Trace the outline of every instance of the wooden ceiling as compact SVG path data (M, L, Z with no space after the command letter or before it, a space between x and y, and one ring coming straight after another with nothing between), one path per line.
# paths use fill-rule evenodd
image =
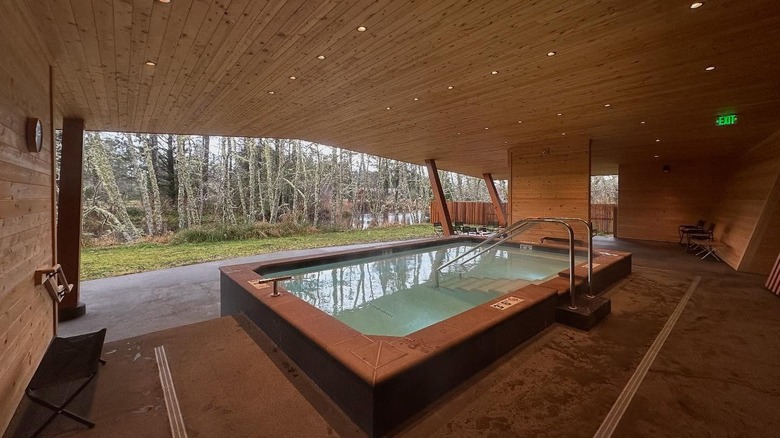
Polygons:
M755 144L780 128L780 14L775 0L704 0L701 8L691 10L689 0L543 0L460 0L348 1L172 0L167 4L151 0L14 0L19 9L5 8L38 27L55 65L56 104L61 115L82 117L90 130L298 138L417 163L433 157L441 168L472 175L490 172L499 178L508 176L506 149L515 146L540 147L564 135L593 141L593 173L614 173L619 163L652 160L655 154L667 161L730 153ZM737 126L715 127L715 117L725 111L739 114Z

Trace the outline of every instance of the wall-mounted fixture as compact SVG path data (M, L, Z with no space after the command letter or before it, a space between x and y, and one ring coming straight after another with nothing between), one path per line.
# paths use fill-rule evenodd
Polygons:
M41 119L31 117L27 119L26 126L26 143L29 151L37 153L41 151L43 139L43 133Z

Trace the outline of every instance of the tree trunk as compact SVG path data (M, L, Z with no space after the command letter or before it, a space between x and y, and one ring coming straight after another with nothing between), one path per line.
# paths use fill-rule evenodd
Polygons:
M253 223L258 220L257 207L257 192L258 188L257 173L257 164L258 159L257 152L257 144L255 139L245 138L245 144L248 149L248 172L249 182L248 180L249 192L248 206L249 216L249 221Z
M179 231L188 228L188 214L186 194L186 178L187 180L185 165L184 136L177 136L176 141L175 167L176 175L178 181L177 200L177 210Z
M175 144L173 135L168 135L166 139L167 146L166 151L166 155L167 159L166 164L166 169L168 178L168 193L170 201L173 203L177 203L178 183L175 170Z
M210 157L210 136L203 136L202 139L203 145L201 167L200 177L201 176L199 187L200 191L199 196L200 200L199 211L201 218L205 211L208 194L209 159Z
M164 233L165 229L162 217L162 208L159 185L157 180L156 169L154 163L154 145L156 142L156 136L147 136L144 151L144 157L145 163L149 177L151 190L152 203L154 214L153 223L154 221L156 233L160 234Z
M248 159L247 156L248 154L246 142L244 140L244 149L237 155L239 159L238 165L238 169L235 180L238 188L238 193L239 203L241 210L241 216L244 223L251 223L248 206L247 194L244 188L244 175L245 163Z
M101 138L98 134L92 134L87 134L87 142L88 146L87 151L90 156L90 161L93 165L98 178L108 197L110 206L114 209L121 228L117 230L125 241L135 240L138 236L138 232L131 220L127 212L125 204L118 187Z
M149 193L148 173L145 168L145 161L141 159L141 152L136 148L131 135L129 133L125 135L127 141L131 159L136 172L136 182L141 198L141 203L144 210L148 235L155 235L156 231L153 208Z

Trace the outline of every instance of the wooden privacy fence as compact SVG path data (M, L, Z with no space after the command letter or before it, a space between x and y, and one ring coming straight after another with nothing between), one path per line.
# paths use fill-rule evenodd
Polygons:
M591 220L594 231L600 234L614 234L615 230L615 225L617 217L617 204L591 204Z
M461 222L467 224L481 225L498 221L492 203L486 202L468 202L448 201L447 204L452 222ZM614 234L617 217L617 204L591 204L591 220L594 230L601 234ZM431 203L430 208L430 218L431 223L439 222L443 221L435 203ZM502 208L507 209L506 204L504 203Z
M493 205L489 202L471 202L447 201L447 206L449 210L452 222L461 222L465 224L481 225L485 225L491 222L498 222ZM435 203L431 203L430 208L430 217L431 223L439 222L443 222L441 215ZM506 202L502 206L506 211Z

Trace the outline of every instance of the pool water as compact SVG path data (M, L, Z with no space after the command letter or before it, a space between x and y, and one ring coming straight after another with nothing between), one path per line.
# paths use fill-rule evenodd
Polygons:
M283 282L283 287L295 295L364 334L395 336L404 336L453 316L526 285L543 281L568 268L568 255L502 245L478 257L461 267L459 261L444 269L439 275L439 287L435 286L435 269L472 248L474 244L456 243L303 268L261 273L266 277L290 275L294 278Z

